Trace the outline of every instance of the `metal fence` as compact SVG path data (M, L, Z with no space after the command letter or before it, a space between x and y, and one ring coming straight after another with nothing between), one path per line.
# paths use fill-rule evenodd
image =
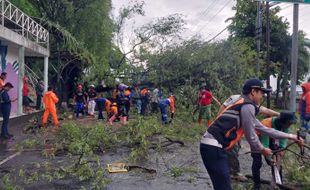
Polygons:
M43 27L29 16L24 13L10 2L7 0L0 0L0 9L1 25L12 30L12 31L16 32L30 40L35 42L47 48L48 48L49 44L49 32Z

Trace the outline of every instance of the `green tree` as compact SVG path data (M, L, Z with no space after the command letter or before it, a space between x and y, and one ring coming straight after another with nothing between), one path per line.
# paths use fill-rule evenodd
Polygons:
M41 0L15 0L16 6L21 8L27 13L37 20L49 30L50 34L50 49L51 53L50 60L50 70L54 71L50 81L54 81L58 86L59 93L66 92L66 85L71 78L86 76L94 78L96 76L99 78L103 77L103 73L107 73L109 69L109 59L110 55L113 26L110 16L111 4L111 0L57 0L53 1ZM67 97L66 93L63 98Z
M278 104L278 95L280 91L285 91L289 80L291 59L290 55L291 53L291 35L288 33L289 25L288 21L278 15L281 7L273 7L270 11L270 59L271 61L269 73L272 75L277 76L277 90L275 102ZM255 31L256 25L257 3L247 1L237 0L236 8L236 13L234 17L230 19L232 23L229 28L231 34L230 38L241 42L250 46L254 51L256 48L255 43L256 29ZM298 79L302 79L304 76L308 66L307 55L305 48L305 43L304 34L300 31L299 38L299 54ZM261 41L262 43L263 50L260 57L261 69L260 73L262 73L260 77L261 79L267 78L265 69L266 68L266 45L265 41L266 32L265 28L266 24L266 17L264 13L263 20L263 32L264 40ZM256 62L253 62L251 66L255 67ZM285 95L288 94L284 92L284 99L287 99ZM265 10L265 5L263 5L263 9Z
M141 55L140 59L148 63L146 67L147 73L145 75L147 79L155 83L159 84L162 88L171 90L181 95L180 101L185 103L182 105L191 104L195 104L195 97L197 94L199 84L202 80L206 81L207 85L214 93L218 97L223 100L234 93L240 93L241 86L246 79L254 74L254 69L248 64L255 60L255 52L248 46L237 41L230 40L226 40L216 43L209 44L198 40L191 40L180 45L170 46L165 51L161 52L146 51Z

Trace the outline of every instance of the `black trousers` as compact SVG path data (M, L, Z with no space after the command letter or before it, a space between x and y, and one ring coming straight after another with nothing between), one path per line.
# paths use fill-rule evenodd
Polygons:
M9 120L11 109L11 105L3 104L1 106L1 112L3 116L3 118L1 130L1 136L7 136L9 134L8 131L8 126Z
M254 187L259 188L260 186L261 181L260 178L260 170L262 166L262 154L260 153L251 153L252 159L253 157L252 168L252 174L254 183ZM282 181L283 178L282 177L282 168L281 166L279 171L280 175ZM266 163L271 166L271 165L270 161L266 159ZM274 171L272 166L271 170L273 175L274 175Z
M144 97L140 100L142 100L141 111L141 115L146 115L146 111L148 104L149 103L147 98Z
M37 94L36 106L36 110L40 110L41 108L41 106L42 96L38 95Z
M254 185L256 188L260 187L260 170L262 166L262 155L259 153L251 153L252 159L253 157L252 166L252 173L254 184Z
M104 108L104 106L103 102L97 101L98 113L98 119L100 119L104 120L103 112Z
M200 144L200 151L203 162L208 172L212 182L214 189L215 190L232 190L231 183L229 166L227 156L224 149L210 145Z

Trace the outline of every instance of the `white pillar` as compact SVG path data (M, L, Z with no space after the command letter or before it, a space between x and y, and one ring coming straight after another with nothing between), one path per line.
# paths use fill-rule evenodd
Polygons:
M1 14L4 15L4 13L5 7L4 6L5 4L4 0L2 0L1 3ZM4 26L4 16L2 16L1 19L1 25Z
M297 79L298 59L298 25L299 9L299 5L297 2L295 5L294 3L293 16L293 26L292 43L292 47L291 66L291 74L290 81L291 79L290 102L290 111L294 112L295 114L296 110L296 89Z
M44 58L44 91L46 92L48 88L48 58L46 55Z
M19 65L18 70L18 108L17 113L18 115L22 115L23 111L22 98L23 100L22 91L23 85L24 69L24 55L25 49L24 47L20 47L19 50L19 57L18 61Z

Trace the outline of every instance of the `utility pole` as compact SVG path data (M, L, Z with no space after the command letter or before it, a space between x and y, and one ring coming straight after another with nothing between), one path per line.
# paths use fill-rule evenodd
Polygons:
M293 17L293 26L292 43L292 47L291 66L291 80L290 99L290 111L295 112L296 112L296 92L297 74L298 56L298 26L299 8L299 4L297 3L294 4Z
M270 8L269 1L267 1L266 4L266 20L267 18L266 25L266 38L267 54L266 59L267 65L266 70L266 74L267 80L266 78L267 84L267 88L270 88ZM267 108L270 108L270 93L267 93Z
M258 1L257 4L257 18L256 35L257 49L256 66L256 77L259 78L260 74L260 49L261 43L260 43L262 32L262 23L261 14L262 16L261 11L261 1Z

